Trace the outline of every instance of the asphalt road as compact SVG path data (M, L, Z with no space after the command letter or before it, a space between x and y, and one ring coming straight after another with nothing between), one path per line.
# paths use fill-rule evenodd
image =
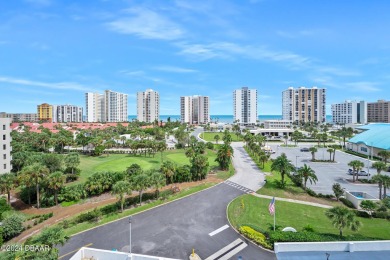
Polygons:
M356 191L365 192L375 197L378 197L379 190L377 184L354 184L346 179L352 179L352 175L346 175L349 168L348 163L353 160L361 160L365 165L364 170L370 173L372 176L376 174L376 169L371 168L372 162L366 159L345 153L340 151L336 151L335 159L336 163L319 163L310 162L311 158L311 152L301 152L299 148L306 147L311 147L313 144L300 144L300 146L295 148L281 147L271 143L269 145L276 153L271 156L274 158L284 152L294 165L300 167L306 164L314 170L318 178L318 182L315 184L311 184L308 181L308 187L319 193L328 194L333 194L332 185L337 182L344 188L349 191ZM330 158L326 148L319 148L315 158L328 160ZM359 176L359 178L364 179L371 178L364 176ZM390 173L382 172L382 174L388 174Z
M203 260L240 238L248 245L229 259L237 259L239 255L245 260L276 259L275 254L260 248L250 243L238 234L229 226L225 229L211 236L211 233L229 224L226 217L226 210L228 203L238 196L258 189L264 182L264 177L244 151L239 145L234 144L234 163L236 167L236 175L229 180L216 186L196 194L136 215L132 219L132 252L134 253L181 259L187 259L193 248ZM64 246L59 248L61 259L70 259L77 249L86 245L95 248L110 250L114 249L125 252L129 252L129 222L126 218L73 236Z

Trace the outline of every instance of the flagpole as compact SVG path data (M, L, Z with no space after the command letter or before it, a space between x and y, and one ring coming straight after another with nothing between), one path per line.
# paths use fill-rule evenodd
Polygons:
M274 230L275 232L276 218L276 209L274 212Z

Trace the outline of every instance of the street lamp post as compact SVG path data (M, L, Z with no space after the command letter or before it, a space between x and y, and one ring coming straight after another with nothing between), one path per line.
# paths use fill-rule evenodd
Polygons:
M130 257L132 252L131 248L132 250L131 241L131 228L132 218L130 215L129 220L129 249Z
M297 165L297 158L301 156L296 156L296 165L295 163L296 169L298 168Z

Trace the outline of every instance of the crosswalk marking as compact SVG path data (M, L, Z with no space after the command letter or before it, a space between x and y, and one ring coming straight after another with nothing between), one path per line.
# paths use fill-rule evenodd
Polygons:
M254 191L250 189L240 185L236 183L232 182L228 180L227 179L224 183L228 185L244 192L248 194L253 193Z

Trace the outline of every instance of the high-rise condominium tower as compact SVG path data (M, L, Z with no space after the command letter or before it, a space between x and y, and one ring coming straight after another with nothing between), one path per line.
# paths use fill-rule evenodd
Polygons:
M106 90L104 94L94 93L86 93L86 110L87 122L121 122L128 121L128 115L127 111L128 107L128 95L122 93Z
M368 122L377 122L390 123L390 101L380 100L376 101L378 102L371 102L367 104L367 114Z
M183 96L180 98L181 112L181 123L198 124L206 124L210 121L209 106L210 108L209 97L205 96L193 95L195 96Z
M332 104L331 108L332 112L332 118L333 123L338 124L354 124L358 123L365 124L367 123L367 103L364 101L350 101L348 100L343 103Z
M59 122L58 123L79 122L83 122L83 108L81 107L76 106L72 105L53 105L53 123Z
M10 126L11 122L11 118L0 118L0 170L0 174L2 174L7 173L11 171L11 128Z
M159 121L160 102L159 93L151 89L147 89L146 91L142 92L137 92L137 119L138 121L151 123L152 122Z
M295 89L291 87L286 90L282 92L282 110L283 120L289 120L293 122L313 122L324 123L326 120L326 112L325 108L326 102L326 90L322 88L313 87L309 88L302 87Z
M258 119L257 100L257 89L248 89L248 87L243 87L242 89L234 90L233 93L233 105L234 121L241 125L255 125Z
M126 94L116 92L108 90L105 90L104 99L104 105L105 107L104 112L104 118L103 116L105 122L123 122L128 121L128 95Z

